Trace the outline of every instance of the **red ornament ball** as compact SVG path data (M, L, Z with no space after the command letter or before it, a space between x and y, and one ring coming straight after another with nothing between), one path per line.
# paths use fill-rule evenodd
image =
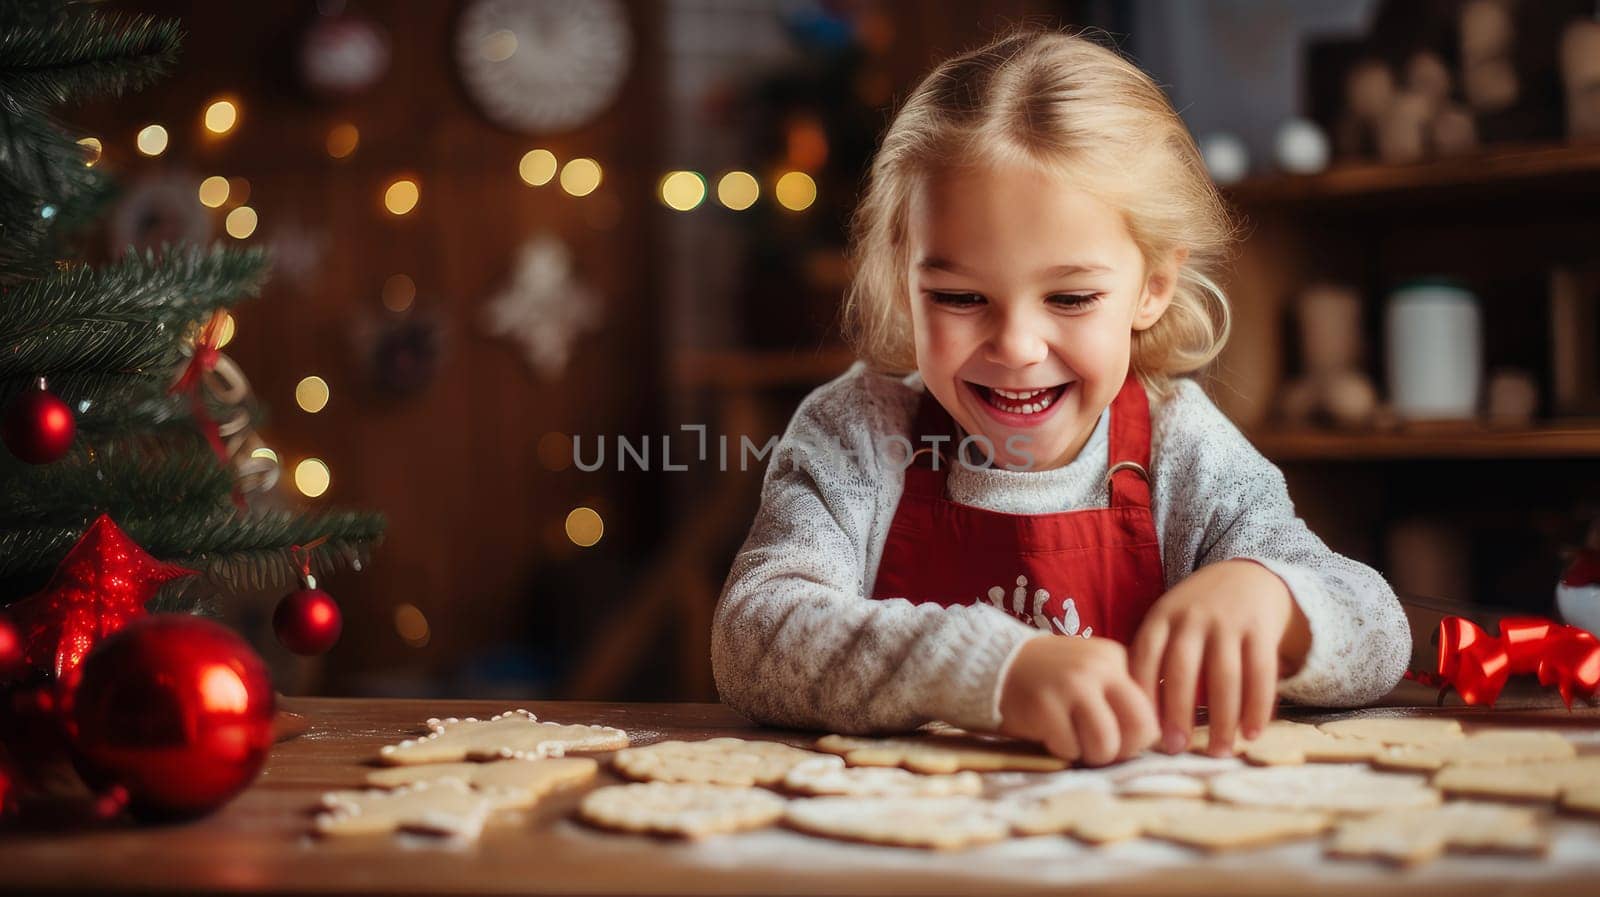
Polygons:
M304 588L290 594L281 600L274 612L273 627L278 640L287 650L302 656L320 655L328 650L337 642L342 630L342 615L334 599L325 591L315 588Z
M248 785L261 770L273 741L274 693L266 665L242 638L220 623L187 614L161 614L139 619L101 641L85 660L65 712L75 762L86 783L97 790L124 788L133 814L146 818L181 818L197 816L216 809Z
M0 681L4 681L23 668L26 652L21 633L9 616L0 613Z
M43 388L29 388L16 397L6 410L4 418L0 425L0 439L14 456L27 463L36 464L52 463L62 457L71 446L76 430L75 420L69 407L54 394Z

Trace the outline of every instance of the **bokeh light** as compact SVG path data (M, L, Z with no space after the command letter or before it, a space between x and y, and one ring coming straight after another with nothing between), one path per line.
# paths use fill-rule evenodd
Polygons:
M331 471L323 461L315 457L305 459L297 464L294 473L294 479L297 489L305 496L315 498L324 494L331 485Z
M295 388L295 399L300 408L308 413L314 414L319 412L325 408L330 398L330 389L325 380L319 376L313 375L301 379Z
M565 191L574 196L585 196L595 191L601 183L603 175L601 167L595 160L588 158L577 158L570 161L561 169L560 184Z
M406 215L415 209L420 199L420 188L416 181L409 178L400 178L391 183L385 190L384 199L385 206L389 212L397 216Z
M572 543L581 547L589 547L601 540L604 528L603 522L598 512L588 507L578 507L569 512L565 521L565 529L567 537Z
M519 163L519 175L523 181L532 186L541 186L547 184L554 178L558 168L558 160L551 151L541 148L531 150L524 154Z
M691 171L672 171L663 177L659 186L659 195L662 202L670 208L680 211L689 211L699 206L704 200L707 192L705 181L699 173Z
M231 101L223 99L212 102L206 109L204 115L204 126L213 133L220 135L228 133L236 126L238 119L238 107Z
M230 312L225 312L216 337L216 346L219 350L233 341L237 331L237 326L234 318Z
M136 145L139 151L145 155L154 157L160 155L167 149L169 141L168 131L161 125L157 124L150 124L139 131L136 138Z
M330 157L337 159L347 158L355 152L360 142L360 131L355 125L348 122L343 122L332 127L328 132L325 142L325 148Z
M810 207L815 201L817 194L817 188L813 179L803 172L791 171L778 178L775 190L775 197L782 206L793 211L801 211Z
M103 145L101 139L91 136L80 138L77 143L86 148L85 161L86 167L92 167L99 162L103 154Z
M423 647L429 642L431 635L429 623L426 617L419 608L409 603L401 603L394 609L393 620L396 633L410 647Z
M198 196L200 203L210 208L217 208L225 204L229 196L230 190L227 178L215 175L203 180L198 191Z
M381 292L382 301L386 308L396 312L404 312L412 306L415 300L416 288L413 279L407 275L402 273L392 275L386 279Z
M749 208L759 199L760 189L758 180L750 173L736 170L726 173L719 180L717 188L718 200L726 207L738 212Z
M479 49L483 58L491 62L503 62L511 58L516 52L518 48L518 39L512 31L505 29L498 29L484 36L481 41Z
M228 213L225 219L225 230L231 236L237 239L246 239L254 233L258 224L258 216L254 209L249 206L239 206Z
M537 454L542 466L551 471L561 471L571 466L573 458L573 442L570 436L557 430L543 435L538 443Z

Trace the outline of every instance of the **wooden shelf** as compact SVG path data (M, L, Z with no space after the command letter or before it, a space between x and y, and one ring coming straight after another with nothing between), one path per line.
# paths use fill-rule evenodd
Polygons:
M1315 429L1265 429L1248 434L1261 453L1275 461L1373 461L1423 459L1600 459L1600 420L1573 426L1544 426L1528 429L1493 429L1477 424L1434 425L1388 432L1349 432Z
M1538 185L1557 187L1581 185L1600 191L1600 140L1567 144L1497 147L1470 154L1405 164L1358 162L1337 164L1324 172L1307 175L1277 174L1254 177L1224 188L1224 195L1241 206L1265 206L1311 202L1358 201L1432 192L1473 194Z
M728 390L753 390L820 385L844 372L856 360L854 353L845 348L829 347L812 351L758 350L688 350L680 355L675 365L674 378L679 387L694 388L710 387Z

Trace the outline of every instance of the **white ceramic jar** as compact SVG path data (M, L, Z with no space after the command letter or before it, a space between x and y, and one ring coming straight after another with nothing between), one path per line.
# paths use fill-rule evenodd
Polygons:
M1406 283L1390 294L1386 310L1386 348L1390 399L1397 414L1408 420L1466 419L1477 415L1483 376L1482 313L1476 296L1459 285L1437 279Z

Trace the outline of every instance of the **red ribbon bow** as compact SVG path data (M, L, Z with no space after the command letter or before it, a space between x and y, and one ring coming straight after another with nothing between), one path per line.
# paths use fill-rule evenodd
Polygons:
M202 387L202 377L214 369L220 356L218 344L227 315L226 309L217 309L195 338L192 356L183 373L170 389L171 394L188 394L192 412L202 433L223 465L230 464L229 454L220 436L219 427L205 406ZM241 511L245 509L243 494L236 482L233 492L233 503Z
M1511 674L1536 674L1541 686L1556 686L1569 710L1574 697L1588 698L1600 689L1600 639L1584 630L1535 617L1511 617L1500 620L1500 636L1491 636L1471 621L1462 617L1446 617L1440 622L1438 676L1436 684L1456 690L1468 705L1485 704L1492 706Z

